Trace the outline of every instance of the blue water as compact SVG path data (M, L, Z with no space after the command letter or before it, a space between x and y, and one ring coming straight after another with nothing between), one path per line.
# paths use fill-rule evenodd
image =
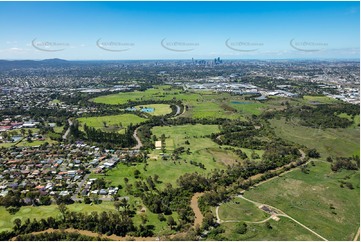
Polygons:
M252 102L247 102L235 101L231 101L231 104L249 104Z
M150 113L154 112L154 108L143 108L139 111Z

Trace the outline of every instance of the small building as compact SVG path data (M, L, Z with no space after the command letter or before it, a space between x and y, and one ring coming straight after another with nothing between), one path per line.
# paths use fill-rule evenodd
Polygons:
M160 149L162 148L162 142L160 141L155 141L155 148L159 150Z

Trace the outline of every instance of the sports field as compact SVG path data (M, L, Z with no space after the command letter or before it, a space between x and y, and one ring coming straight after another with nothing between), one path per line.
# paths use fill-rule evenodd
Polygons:
M131 124L135 125L142 122L146 120L146 119L138 116L134 114L122 114L118 115L103 116L95 117L83 117L78 119L78 120L82 126L81 129L83 129L83 125L85 124L90 127L94 127L94 128L109 132L117 132L124 133L125 129L126 128Z

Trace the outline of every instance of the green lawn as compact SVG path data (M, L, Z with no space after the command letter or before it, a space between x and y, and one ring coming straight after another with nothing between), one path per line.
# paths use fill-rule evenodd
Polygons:
M138 116L134 114L120 114L118 115L103 116L95 117L86 117L78 118L78 120L82 126L87 123L87 126L94 127L94 128L109 132L117 132L124 133L126 127L128 127L131 123L134 125L142 122L146 120L146 119ZM104 122L106 122L106 126L104 126Z
M315 161L316 166L309 165L310 169L310 174L304 174L298 169L287 174L256 187L245 193L245 197L255 201L275 206L327 239L332 240L352 240L355 235L360 223L359 219L360 215L360 190L359 186L360 182L360 175L359 171L343 171L336 173L332 172L329 163L319 161ZM354 189L344 188L340 188L340 181L348 181L353 185ZM335 209L330 209L332 205Z
M360 146L359 148L360 141L360 137L359 135L360 131L359 127L352 127L344 129L339 128L337 129L321 129L302 126L298 124L297 120L291 120L287 122L283 118L279 120L275 119L270 120L271 126L275 129L276 135L289 141L304 145L310 148L316 148L320 152L323 157L334 156L345 156L349 157L355 154L359 154Z
M326 104L333 103L342 102L342 101L332 98L325 96L313 96L305 95L307 96L303 96L303 100L307 101L307 103L314 102L322 103Z
M148 104L146 105L140 105L135 107L135 108L140 109L141 107L144 108L154 108L154 112L148 113L148 114L156 116L164 115L168 114L172 112L172 110L168 104Z

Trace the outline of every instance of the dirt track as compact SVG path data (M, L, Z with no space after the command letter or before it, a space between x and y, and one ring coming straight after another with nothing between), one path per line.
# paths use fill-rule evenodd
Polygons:
M123 237L115 235L108 236L106 235L100 235L97 233L85 230L79 230L71 228L67 228L69 229L64 229L63 231L68 232L76 232L80 234L93 237L97 237L106 238L111 240L120 241L128 241L132 240L141 241L154 241L158 238L154 237L128 237L130 236ZM37 232L32 232L33 235L39 234L47 232L49 233L58 231L62 231L63 230L57 229L51 229L51 228L46 230ZM11 239L14 240L15 240L16 237L15 237Z
M198 206L198 198L204 194L205 193L195 193L192 198L191 201L191 205L190 205L195 214L194 226L198 225L197 224L201 226L203 220L203 216Z

